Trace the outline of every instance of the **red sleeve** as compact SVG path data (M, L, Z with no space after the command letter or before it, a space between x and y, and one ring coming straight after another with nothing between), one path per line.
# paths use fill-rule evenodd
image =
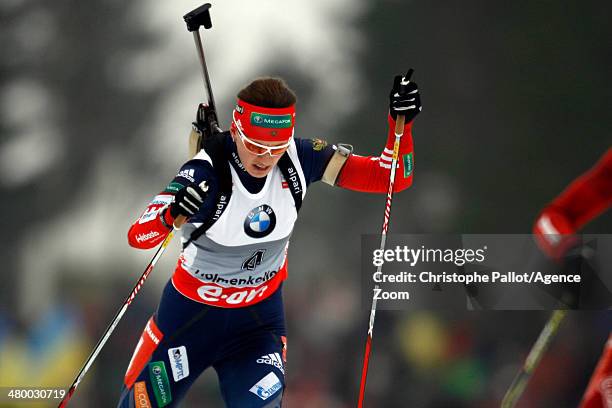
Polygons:
M174 195L167 192L162 192L153 199L146 208L140 218L133 223L128 232L128 241L130 246L141 249L149 249L154 247L163 241L170 231L170 227L174 221L168 211L164 211L172 201ZM163 222L161 217L164 217Z
M216 178L210 158L203 149L191 160L182 165L178 173L166 187L163 191L153 198L137 221L133 223L128 232L128 242L133 247L141 249L149 249L155 247L165 239L172 228L174 220L167 208L173 201L176 193L186 186L192 183L198 184L205 180L209 183L209 197L216 197L217 185ZM216 201L211 199L206 201L204 208L210 209Z
M547 253L557 252L563 241L559 235L568 234L574 234L588 222L599 215L612 205L612 147L603 156L596 165L573 181L563 192L544 208L536 221L533 231L539 243Z
M577 230L609 208L612 203L612 147L608 150L595 166L572 182L549 206L551 209L563 214L573 226Z
M395 122L389 114L388 119L389 126L387 142L384 150L379 157L368 156L350 155L339 175L337 184L341 187L355 191L381 193L387 193L390 174L395 136ZM405 125L403 135L401 139L394 188L395 192L401 191L407 188L412 184L414 163L413 142L411 131L412 127L412 122Z

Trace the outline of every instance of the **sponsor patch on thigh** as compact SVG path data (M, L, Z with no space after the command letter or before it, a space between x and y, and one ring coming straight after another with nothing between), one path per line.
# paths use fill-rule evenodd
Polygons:
M152 408L152 406L148 394L146 387L146 383L143 381L134 384L134 402L135 408Z
M164 407L168 405L172 402L172 397L170 387L170 383L167 374L164 361L149 362L149 371L150 379L158 407Z
M153 317L151 317L145 327L134 352L125 375L124 382L126 387L130 388L146 365L147 362L159 344L163 337L163 333L159 329L155 323Z
M169 359L174 381L177 382L189 376L189 364L187 355L187 351L185 346L178 346L180 347L172 348L168 349L168 353Z
M282 388L282 384L280 380L274 372L270 372L260 380L253 386L248 390L253 393L259 397L263 400L266 400Z

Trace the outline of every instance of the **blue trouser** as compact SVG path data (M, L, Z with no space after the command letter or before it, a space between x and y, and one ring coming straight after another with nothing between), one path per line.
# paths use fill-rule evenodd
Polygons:
M210 306L193 301L181 295L169 281L165 288L157 311L153 318L153 323L149 323L136 348L130 370L134 370L133 379L123 386L118 408L174 407L182 400L191 385L206 368L212 366L218 374L222 395L227 407L280 407L285 385L284 367L285 368L284 354L286 350L285 325L281 289L260 303L248 307L231 309ZM149 325L156 326L153 331Z

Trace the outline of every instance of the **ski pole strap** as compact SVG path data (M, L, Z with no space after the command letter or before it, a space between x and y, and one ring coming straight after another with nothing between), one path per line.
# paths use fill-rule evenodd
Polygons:
M348 158L352 153L353 149L353 145L339 143L335 146L335 150L326 168L322 177L321 181L332 186L336 185L337 178L340 172Z

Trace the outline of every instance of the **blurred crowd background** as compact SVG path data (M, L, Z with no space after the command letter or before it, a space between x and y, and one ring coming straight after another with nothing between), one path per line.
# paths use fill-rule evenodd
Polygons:
M212 3L213 29L204 33L205 50L222 126L227 129L236 91L258 75L282 75L299 95L296 135L354 144L357 153L378 155L386 138L387 97L394 76L413 66L424 107L414 126L415 156L414 186L394 199L391 233L528 233L540 208L596 161L612 141L610 68L612 64L612 2L375 1L336 0L239 2L226 0ZM0 4L0 185L2 197L0 316L0 386L68 386L153 253L127 246L126 231L154 194L164 187L187 157L187 136L204 89L192 37L186 30L181 16L201 3L184 0L170 2L101 0L79 1L3 0ZM293 236L288 279L284 289L289 335L287 407L355 407L367 324L369 299L360 299L360 235L380 231L384 197L344 191L321 184L312 187ZM496 407L546 320L548 312L423 312L381 311L377 317L366 402L368 407ZM572 312L564 325L522 399L522 407L576 407L612 326L609 312ZM153 311L178 254L176 240L147 282L77 391L72 407L114 407L124 373L143 326ZM196 383L183 406L222 406L215 373L209 370ZM586 227L589 233L612 233L612 218L608 213Z

